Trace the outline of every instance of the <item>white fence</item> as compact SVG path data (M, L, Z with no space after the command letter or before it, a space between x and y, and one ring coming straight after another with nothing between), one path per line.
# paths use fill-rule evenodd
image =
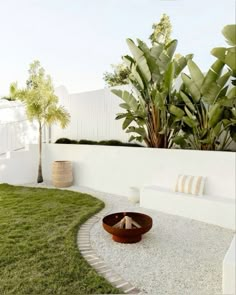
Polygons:
M124 142L128 142L129 136L122 128L122 120L115 120L116 114L123 111L118 105L122 102L118 97L111 93L109 89L103 89L87 92L75 94L68 94L68 93L65 87L60 87L56 89L56 93L60 99L60 104L64 105L68 110L71 116L71 121L68 127L63 130L57 125L52 126L51 131L51 141L55 142L58 138L65 137L78 140L82 139L97 140L105 140L116 139Z
M4 123L0 123L0 136L1 140L0 149L0 155L5 153L8 151L18 150L24 148L25 146L25 142L26 130L25 126L27 125L27 120L20 120L22 121Z
M32 143L37 143L37 126L34 124L28 121L25 112L25 108L21 103L17 102L13 102L2 100L0 102L0 155L4 154L7 152L17 150L24 148L27 144Z
M64 86L56 89L56 93L60 99L60 104L67 108L71 116L71 120L69 125L66 129L62 129L57 125L53 125L49 131L49 134L45 128L43 140L45 142L55 142L58 138L65 137L78 140L82 139L95 140L109 140L113 139L128 142L129 136L122 128L122 120L115 120L116 114L122 112L122 110L119 105L123 101L111 93L110 89L104 89L76 94L69 94ZM36 143L38 134L37 129L37 125L29 122L26 117L24 106L18 102L10 102L1 100L0 103L0 155L8 151L11 151L23 148L27 144L32 143ZM236 148L236 143L231 147L234 151ZM128 88L123 86L122 88Z

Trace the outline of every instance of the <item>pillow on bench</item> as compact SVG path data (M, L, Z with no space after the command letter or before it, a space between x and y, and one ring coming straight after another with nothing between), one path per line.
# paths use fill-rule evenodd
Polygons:
M179 192L184 193L195 195L203 195L204 188L205 182L205 177L199 176L183 175L179 175L175 186L175 192Z

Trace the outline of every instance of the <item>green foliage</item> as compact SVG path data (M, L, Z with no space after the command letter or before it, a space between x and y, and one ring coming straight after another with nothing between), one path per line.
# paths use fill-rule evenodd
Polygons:
M138 147L142 147L144 146L134 143L124 143L120 141L116 140L107 140L97 141L82 139L78 141L76 140L71 140L67 138L61 138L55 141L57 142L54 143L65 144L81 144L96 145L100 145L117 146L121 146Z
M17 88L17 83L12 83L10 86L10 97L17 99L23 102L25 106L28 119L32 121L35 120L38 122L39 130L39 157L38 182L43 182L42 169L41 157L42 149L42 130L45 125L49 126L54 123L59 122L62 128L65 128L69 122L70 116L68 112L62 106L58 106L58 97L54 93L54 89L52 84L51 77L45 74L45 70L41 66L39 61L35 61L30 65L29 72L29 77L26 83L26 87L21 89Z
M16 83L11 84L10 89L10 96L16 99L20 100L25 104L27 115L29 120L37 120L39 124L43 127L45 125L50 125L58 121L63 129L69 122L69 114L62 106L58 106L58 97L54 93L52 82L50 76L46 76L44 69L40 65L40 61L34 61L30 66L29 73L29 77L26 83L26 87L19 90Z
M226 41L230 46L229 48L219 47L212 49L211 54L218 58L218 60L222 61L225 64L232 70L232 77L236 78L236 24L231 24L233 25L228 25L223 28L222 33L226 39ZM236 86L236 79L232 81L235 86Z
M177 44L177 40L174 40L167 44L160 43L156 43L149 48L143 41L137 39L137 44L128 38L127 43L133 56L125 56L124 60L130 68L131 73L129 79L132 86L132 91L125 91L114 89L111 91L124 101L120 106L125 112L117 114L116 119L123 119L123 128L127 133L131 133L130 141L135 140L146 143L150 147L160 147L164 148L171 147L173 143L172 138L179 131L175 127L178 120L171 112L175 108L175 113L181 111L173 106L170 111L169 106L175 104L176 96L176 91L174 88L174 82L186 65L188 60L192 58L192 54L185 57L173 58Z
M167 44L171 41L171 37L172 27L169 16L168 16L165 14L163 14L161 18L159 23L154 23L152 27L153 28L153 32L150 36L149 39L151 40L152 44L159 43Z
M66 138L60 138L56 140L55 143L62 144L78 144L78 141L77 140L73 140Z
M116 65L112 65L113 71L111 72L105 72L103 76L103 78L106 83L106 85L111 87L129 84L130 69L129 64L129 62L127 66L127 59L126 61ZM163 14L161 18L159 23L156 23L152 25L153 30L152 35L151 33L150 39L153 45L156 44L160 44L167 45L171 40L171 34L172 28L169 17L165 14Z
M113 65L112 64L113 72L105 72L103 78L106 83L106 85L111 87L114 86L124 85L128 84L129 80L128 79L130 72L129 68L123 63L119 63L121 64Z
M171 29L167 16L155 28L157 33L151 35L153 45L149 48L142 40L137 40L137 44L130 39L126 40L132 55L123 58L131 72L129 79L132 86L131 91L111 90L114 94L120 97L123 101L120 105L124 112L117 114L116 119L123 119L123 128L127 133L131 133L130 140L144 141L148 146L169 148L173 146L177 147L207 150L222 150L227 149L232 141L236 141L236 86L229 87L230 79L235 86L235 52L235 24L224 27L223 33L231 47L231 48L213 50L212 53L219 58L211 67L208 72L204 75L197 65L192 61L192 55L183 56L174 54L177 46L177 40L167 41L170 36ZM181 74L183 84L178 92L174 87L175 79ZM181 72L188 63L189 75ZM225 72L225 65L229 68Z
M235 87L229 90L229 80L231 75L230 71L223 73L224 64L219 59L214 63L206 74L204 75L196 64L191 60L187 62L190 75L182 74L183 84L178 95L178 103L182 113L178 116L172 110L172 113L178 118L183 118L179 122L179 127L182 131L174 140L175 143L183 148L190 148L200 150L224 150L229 146L232 140L231 133L235 128L236 118L234 112L236 105L236 98L234 94Z
M11 186L6 184L0 184L0 198L1 202L0 213L0 294L13 294L17 295L30 294L34 295L39 294L49 295L54 294L68 295L69 294L120 294L119 291L112 286L102 277L84 260L77 247L77 233L80 226L90 217L102 209L104 206L103 202L89 195L66 190L35 188Z

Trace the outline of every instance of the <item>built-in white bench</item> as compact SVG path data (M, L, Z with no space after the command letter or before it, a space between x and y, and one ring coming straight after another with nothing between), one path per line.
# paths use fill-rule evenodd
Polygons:
M235 275L236 277L235 268L236 270L235 254L236 248L235 235L234 238L227 252L223 261L223 271L222 290L224 295L235 294L236 289L235 288Z
M142 207L156 210L171 214L177 215L208 223L235 230L235 199L230 198L215 196L204 195L200 196L196 196L188 194L175 192L173 190L157 186L144 186L140 191L140 206Z

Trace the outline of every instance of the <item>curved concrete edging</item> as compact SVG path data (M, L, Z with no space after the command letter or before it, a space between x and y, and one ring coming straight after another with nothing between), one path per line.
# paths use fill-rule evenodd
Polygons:
M85 259L98 273L98 274L102 276L110 283L115 287L119 289L126 294L139 294L140 290L135 287L129 282L116 273L109 264L105 263L103 259L97 255L96 249L92 248L90 240L90 231L94 224L101 221L102 217L106 214L110 212L113 206L107 204L102 200L105 204L105 208L101 211L93 216L84 223L80 228L78 232L77 239L77 244L80 251L82 255ZM95 197L100 199L98 196Z

